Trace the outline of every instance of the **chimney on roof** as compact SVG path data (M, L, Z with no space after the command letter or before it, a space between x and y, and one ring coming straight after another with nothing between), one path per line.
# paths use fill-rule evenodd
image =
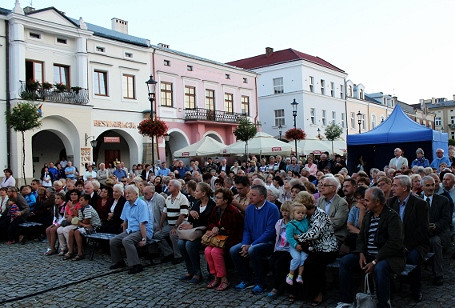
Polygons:
M162 43L158 43L158 47L159 46L163 48L169 49L169 45L167 44Z
M118 18L112 18L111 20L111 24L112 30L120 32L126 34L128 34L128 21L123 20Z
M30 6L26 6L23 10L25 14L31 13L31 12L35 11L35 8L34 8Z
M397 97L396 96L392 96L392 106L395 106L397 103Z
M266 57L272 56L271 55L273 52L273 48L270 47L266 47Z
M453 99L455 102L455 94L453 94Z

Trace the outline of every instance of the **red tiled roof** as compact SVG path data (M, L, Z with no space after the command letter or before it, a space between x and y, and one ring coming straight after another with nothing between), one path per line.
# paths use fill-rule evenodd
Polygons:
M229 62L226 64L246 69L252 69L264 67L298 60L302 60L310 62L339 72L345 73L345 71L333 65L321 58L309 55L295 50L291 48L283 50L277 51L272 52L268 57L265 53L257 56L243 59L235 61Z

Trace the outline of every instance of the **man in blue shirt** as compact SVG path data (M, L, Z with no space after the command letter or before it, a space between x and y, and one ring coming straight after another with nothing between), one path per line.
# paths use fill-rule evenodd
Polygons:
M67 163L67 167L65 168L65 172L66 178L73 179L75 179L77 174L76 168L73 166L71 161L68 161Z
M163 162L161 163L161 167L158 171L157 175L162 176L168 176L170 172L171 172L169 168L167 168L166 163L167 162Z
M127 177L128 176L124 169L121 168L121 163L117 163L116 165L116 169L113 172L113 176L114 174L119 182L123 177Z
M267 196L267 189L261 185L253 185L250 190L250 204L246 209L245 213L244 228L242 242L230 248L230 254L237 271L240 275L242 280L235 288L241 290L247 288L252 282L248 264L250 260L255 274L254 280L255 286L252 290L254 294L261 294L265 289L265 278L262 259L269 257L273 252L276 236L275 225L279 218L279 212L276 205L266 200Z
M436 168L438 173L440 172L440 171L439 167L441 163L446 163L448 167L449 165L450 167L451 163L448 157L444 157L444 150L440 148L439 147L436 151L436 156L437 156L432 162L429 167Z
M125 204L120 218L124 221L123 228L123 232L110 240L110 251L113 265L110 266L110 269L114 269L121 268L126 266L121 253L121 247L124 247L127 257L127 263L130 268L128 272L130 274L140 273L143 269L135 246L143 247L153 236L153 216L152 211L150 211L145 201L139 198L139 191L137 187L133 185L128 185L125 190L127 202Z

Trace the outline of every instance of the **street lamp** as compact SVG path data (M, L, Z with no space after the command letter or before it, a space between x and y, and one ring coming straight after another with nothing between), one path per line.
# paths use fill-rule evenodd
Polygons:
M318 133L317 137L319 137L317 138L321 140L322 138L321 134L320 136L320 131L321 131L319 127L318 127L317 131Z
M360 135L361 131L361 127L362 119L361 120L362 115L360 111L359 110L357 114L356 114L358 119L359 133Z
M88 139L92 138L94 139L90 141L91 146L94 148L97 146L97 139L96 141L95 136L88 136L87 132L86 134L85 132L85 146L87 146L87 143Z
M282 136L282 126L281 123L278 127L279 131L279 139L281 142Z
M291 104L293 111L294 125L294 129L296 129L296 122L297 112L298 102L294 99L292 103ZM295 139L295 154L298 160L297 145L297 139Z
M146 82L148 90L148 96L150 103L150 109L151 107L150 113L150 117L153 122L154 118L154 112L153 105L155 100L156 86L157 82L153 79L153 75L150 75L150 79ZM156 136L151 136L152 142L152 169L155 170L154 159L154 137Z

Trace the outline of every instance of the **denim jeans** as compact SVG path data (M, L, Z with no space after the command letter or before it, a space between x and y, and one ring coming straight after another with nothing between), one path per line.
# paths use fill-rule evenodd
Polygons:
M411 284L411 290L413 294L414 295L420 292L421 292L421 257L419 252L417 249L413 249L409 251L408 250L406 262L408 264L417 265L417 266L414 271L410 273L409 277Z
M201 240L197 239L193 241L178 239L178 248L181 254L184 259L188 273L193 275L200 276L201 274L200 261L199 250L201 247Z
M239 253L242 248L242 243L237 244L230 248L230 254L236 269L239 274L240 274L242 281L248 282L252 282L251 275L249 269L249 261L251 261L251 265L255 276L253 282L258 285L265 286L265 278L263 264L263 260L268 257L273 253L274 245L273 241L266 243L262 243L250 246L248 250L248 258L242 257Z
M290 270L297 270L299 267L304 265L304 263L308 256L308 254L302 251L299 251L292 247L291 246L289 251L292 257L292 259L290 263Z
M341 301L345 303L352 303L354 300L354 294L358 284L353 285L353 279L357 279L360 272L359 259L359 254L350 254L343 257L340 261L339 276L341 297ZM374 266L374 279L376 290L376 294L378 301L377 307L390 307L390 283L391 269L387 260L381 260Z

